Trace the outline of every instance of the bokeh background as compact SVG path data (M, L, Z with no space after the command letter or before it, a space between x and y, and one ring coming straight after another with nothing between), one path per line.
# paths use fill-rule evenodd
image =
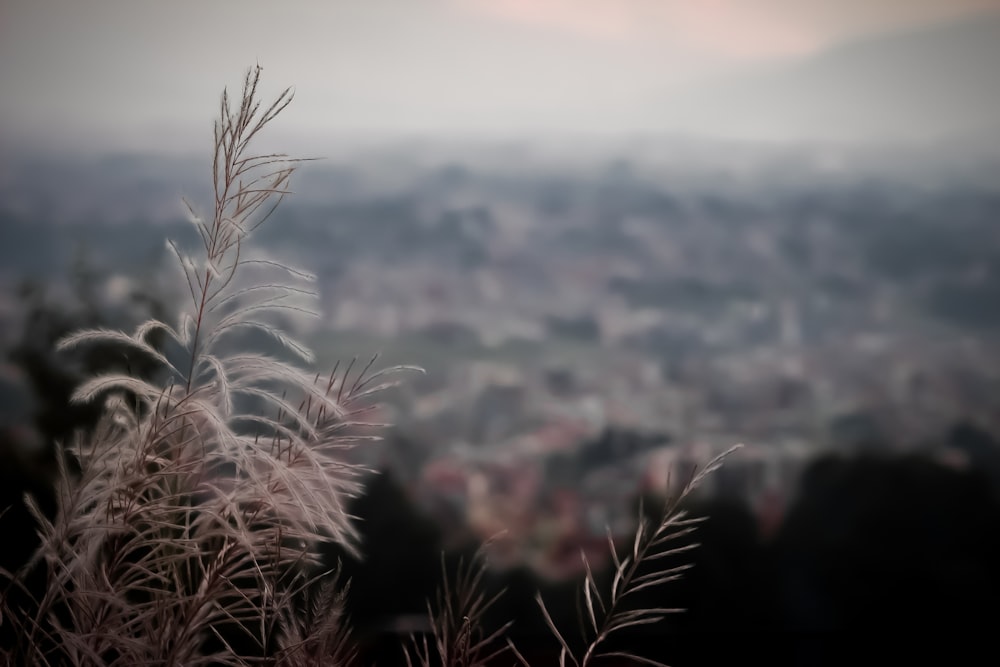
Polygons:
M377 654L380 636L417 630L444 549L452 559L505 530L490 550L490 587L509 587L496 619L516 618L514 638L546 656L545 630L531 596L541 586L557 617L572 623L581 549L598 568L608 565L606 527L620 537L635 528L639 498L660 498L694 467L737 443L745 444L702 490L693 509L708 515L689 577L649 599L689 611L635 638L652 655L681 665L707 661L739 646L740 656L810 665L843 634L989 627L1000 610L1000 7L996 0L715 0L392 0L253 2L9 0L0 5L0 488L6 506L1 566L17 565L30 550L31 525L17 506L25 489L45 497L52 446L95 418L93 410L66 402L81 376L124 361L119 350L99 350L85 358L56 355L52 344L62 333L84 325L131 327L150 314L173 319L183 296L163 241L195 242L180 197L210 205L211 126L223 86L237 91L247 68L261 63L265 97L293 85L297 98L262 137L259 148L324 159L302 165L282 206L257 237L258 248L318 275L323 315L295 331L314 347L322 368L380 352L379 364L412 363L428 370L387 397L387 439L354 453L377 472L356 507L366 541L364 562L348 561L354 620Z

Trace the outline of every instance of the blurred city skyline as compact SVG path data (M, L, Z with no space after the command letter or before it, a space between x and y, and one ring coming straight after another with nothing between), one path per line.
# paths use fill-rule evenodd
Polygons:
M268 3L42 2L11 1L0 10L0 131L6 143L20 148L75 149L201 150L221 87L238 87L241 73L256 62L264 66L268 93L293 84L298 98L285 117L286 134L274 140L321 144L335 136L386 138L413 136L499 138L561 135L624 136L653 132L690 136L781 141L826 140L930 140L984 136L996 131L1000 101L995 72L1000 52L1000 2L991 0L845 2L765 0L686 3L669 0L384 0Z

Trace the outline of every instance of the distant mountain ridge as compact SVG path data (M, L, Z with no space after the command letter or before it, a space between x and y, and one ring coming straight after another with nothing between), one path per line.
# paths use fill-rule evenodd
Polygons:
M669 130L749 140L822 140L852 142L919 142L995 140L1000 146L1000 11L961 21L859 39L793 62L750 70L743 74L676 92L659 102L660 120Z

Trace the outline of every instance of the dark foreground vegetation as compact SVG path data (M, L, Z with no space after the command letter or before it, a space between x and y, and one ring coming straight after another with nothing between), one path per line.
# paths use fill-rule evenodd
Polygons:
M804 476L800 493L777 534L764 540L748 508L729 502L706 502L690 507L693 514L708 517L691 540L700 546L680 559L693 564L681 579L634 601L639 605L680 607L687 611L629 635L623 642L641 655L673 665L720 664L736 659L757 664L819 664L830 649L866 638L915 637L986 637L1000 618L1000 512L996 489L982 474L952 469L922 457L830 456L814 461ZM369 654L392 663L394 642L385 642L385 620L391 616L419 615L437 577L439 544L432 525L415 513L389 473L373 480L355 507L360 518L366 562L347 561L353 584L348 606L358 629L369 633ZM541 581L524 568L492 575L491 589L507 589L490 614L493 624L517 618L509 634L520 648L537 650L539 664L553 664L558 651L532 599L539 588L562 627L575 627L578 610L578 587Z

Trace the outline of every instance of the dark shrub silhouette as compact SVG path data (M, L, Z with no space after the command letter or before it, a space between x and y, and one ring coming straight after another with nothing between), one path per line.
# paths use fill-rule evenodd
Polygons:
M950 469L929 460L912 456L897 459L866 456L851 460L828 456L814 463L803 476L799 500L790 511L773 547L781 577L782 627L798 631L912 631L986 627L1000 619L1000 578L997 566L1000 561L1000 512L985 478L978 473Z

